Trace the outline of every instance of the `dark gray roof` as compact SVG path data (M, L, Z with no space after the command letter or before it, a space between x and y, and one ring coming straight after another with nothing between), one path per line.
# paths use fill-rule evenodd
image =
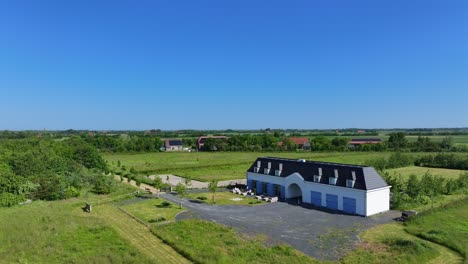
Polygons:
M175 146L181 146L183 145L182 140L178 139L167 139L169 140L165 140L165 145L166 147Z
M275 170L279 170L279 163L283 164L283 169L280 177L286 177L297 172L307 181L313 182L313 176L318 174L319 168L322 168L322 176L320 182L327 185L330 177L334 177L334 169L338 170L338 176L336 186L346 187L346 179L352 179L352 171L354 171L356 176L355 180L354 189L371 190L389 186L388 185L377 172L373 167L368 167L356 165L335 163L314 161L307 161L303 162L296 159L289 159L270 157L260 157L254 162L248 170L248 172L254 172L254 169L257 165L257 161L261 161L260 172L258 173L264 174L264 169L268 167L268 162L271 162L271 169L268 175L275 176Z

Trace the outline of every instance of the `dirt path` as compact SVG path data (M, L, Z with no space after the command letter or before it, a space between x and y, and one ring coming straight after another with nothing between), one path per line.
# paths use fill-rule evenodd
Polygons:
M178 253L171 247L165 244L159 239L151 233L149 229L124 213L114 206L107 204L105 205L96 206L93 213L114 227L119 234L146 255L151 258L157 263L165 264L168 263L190 263L190 261L186 259Z

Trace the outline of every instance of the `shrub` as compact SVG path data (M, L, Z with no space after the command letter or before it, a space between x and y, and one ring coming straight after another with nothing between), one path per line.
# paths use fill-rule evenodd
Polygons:
M200 200L204 200L202 201L207 200L207 197L203 196L202 196L198 196L197 199Z
M160 217L155 219L151 219L147 222L151 223L154 223L166 221L166 218L164 217Z
M172 204L166 201L165 201L160 204L156 206L159 208L168 208L172 206Z

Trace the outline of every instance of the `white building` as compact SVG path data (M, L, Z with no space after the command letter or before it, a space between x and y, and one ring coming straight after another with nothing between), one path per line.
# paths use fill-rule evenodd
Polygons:
M373 168L353 165L277 158L263 157L257 159L247 172L247 185L258 194L264 194L270 196L277 196L285 200L296 199L302 202L302 204L342 211L349 214L368 216L388 211L390 204L390 187Z

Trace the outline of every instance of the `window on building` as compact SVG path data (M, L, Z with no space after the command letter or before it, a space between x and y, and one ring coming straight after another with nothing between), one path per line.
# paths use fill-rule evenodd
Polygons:
M334 185L336 185L337 179L336 177L329 177L329 184Z
M316 183L320 182L321 178L321 176L319 175L314 175L314 182L318 182Z
M355 180L349 179L348 179L346 183L346 186L349 188L353 188L354 186Z

